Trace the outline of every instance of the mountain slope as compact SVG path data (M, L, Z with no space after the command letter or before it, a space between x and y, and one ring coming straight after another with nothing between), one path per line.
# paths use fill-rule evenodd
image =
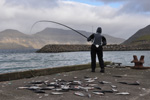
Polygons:
M54 28L47 28L41 31L36 33L37 34L29 35L25 34L16 30L10 29L5 30L1 32L0 33L0 49L24 49L26 48L33 49L31 48L38 49L48 44L86 44L88 43L86 38L82 36L71 30L67 30ZM104 34L105 38L106 37L108 44L118 44L123 42L125 40L123 39L117 38L107 35ZM88 37L89 35L90 37L91 33L83 31L79 31L83 34Z
M133 35L122 44L129 45L133 45L146 44L150 43L150 25L146 26L146 27L139 30Z
M79 34L75 32L74 32L71 30L67 30L52 28L47 28L43 30L42 31L35 34L34 33L34 37L39 38L44 41L44 39L47 39L49 44L50 43L52 42L58 44L56 43L60 43L64 44L62 43L75 44L87 44L87 39ZM113 37L109 35L105 34L102 34L106 37L108 44L119 44L125 41L124 39ZM89 35L90 37L91 33L84 31L79 31L83 34L88 37Z
M33 48L31 44L30 43L31 37L27 35L16 30L10 29L6 29L8 30L5 30L1 32L0 33L0 49L22 49L29 48Z

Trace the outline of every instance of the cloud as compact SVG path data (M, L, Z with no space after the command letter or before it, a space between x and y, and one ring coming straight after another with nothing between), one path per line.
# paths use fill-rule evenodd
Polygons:
M16 29L22 32L29 34L30 30L31 27L33 23L39 20L51 20L60 22L76 29L83 30L91 32L95 32L96 28L100 26L103 28L103 32L105 35L105 33L116 37L127 38L131 36L133 34L139 29L144 27L149 24L150 20L150 16L147 12L149 11L149 6L147 6L147 10L145 4L146 2L140 5L143 7L143 10L138 10L139 8L134 7L134 11L132 8L132 11L128 11L129 7L131 9L132 5L135 3L135 4L139 4L140 3L136 3L135 0L127 0L129 2L125 2L120 5L120 6L116 8L109 5L109 3L115 0L96 0L99 1L107 1L106 4L99 6L90 5L77 2L73 2L64 0L1 0L0 5L0 12L1 16L0 17L0 31L4 30L5 29ZM33 32L34 33L43 29L47 27L51 27L62 28L64 27L60 26L50 23L40 23L34 27ZM116 0L116 2L122 2L122 0ZM146 0L136 0L140 2L144 1ZM136 10L140 11L137 14L136 11ZM144 14L142 13L141 12L144 12Z
M39 0L6 0L6 3L13 6L17 6L20 5L25 7L38 8L47 8L52 7L57 5L57 2L60 0L41 0L43 1Z
M120 10L120 12L133 13L150 13L150 8L149 4L150 6L150 1L148 0L90 0L92 1L96 1L103 2L107 4L112 3L119 3L123 6L122 7Z
M150 1L146 0L131 0L131 1L126 3L122 8L121 11L129 12L136 13L142 13L142 14L146 13L150 13L150 8L149 4L150 6Z

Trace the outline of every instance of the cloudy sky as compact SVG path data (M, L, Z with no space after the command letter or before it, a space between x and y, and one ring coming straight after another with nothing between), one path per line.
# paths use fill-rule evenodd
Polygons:
M89 32L95 32L96 28L100 26L103 30L103 34L108 34L112 36L118 37L126 39L133 35L136 31L150 24L150 1L148 0L0 0L0 31L2 31L6 29L14 29L18 30L27 34L31 34L30 29L33 23L39 20L50 20L59 22L67 25L75 29L88 31ZM61 26L50 23L38 23L34 28L32 32L32 34L43 29L47 27L49 27L64 28Z

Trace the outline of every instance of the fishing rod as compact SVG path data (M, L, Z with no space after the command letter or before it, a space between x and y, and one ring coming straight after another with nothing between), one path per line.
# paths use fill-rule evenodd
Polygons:
M42 20L35 22L32 26L30 30L30 34L33 28L37 23L44 22L48 22L57 24L63 26L72 30L77 33L86 38L88 38L88 37L84 35L80 32L68 26L58 22L47 20Z

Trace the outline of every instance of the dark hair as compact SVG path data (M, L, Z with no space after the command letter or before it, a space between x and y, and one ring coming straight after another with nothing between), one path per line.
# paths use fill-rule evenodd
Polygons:
M97 33L101 33L102 32L102 28L100 27L97 28Z

